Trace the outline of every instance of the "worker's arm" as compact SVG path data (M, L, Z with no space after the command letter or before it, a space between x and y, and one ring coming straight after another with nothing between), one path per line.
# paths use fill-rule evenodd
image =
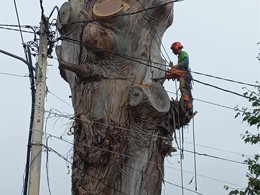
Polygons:
M188 68L189 62L189 58L187 57L186 56L183 60L183 61L176 65L177 68L186 70Z

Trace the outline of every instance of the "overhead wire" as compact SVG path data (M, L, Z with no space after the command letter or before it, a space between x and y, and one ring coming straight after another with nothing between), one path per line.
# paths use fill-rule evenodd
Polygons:
M70 164L74 166L80 170L81 171L82 171L91 177L94 176L89 174L85 171L86 170L81 169L77 166L73 165L72 162L71 162L65 157L59 153L55 150L50 147L48 147L48 149L50 152L54 152L55 153L61 158ZM180 188L182 187L178 185L168 181L164 179L163 178L163 182L164 182L176 187ZM185 190L192 192L199 195L204 195L204 194L194 191L184 187ZM152 175L145 172L142 172L144 174L154 178L157 179L161 179L157 177ZM130 166L126 165L126 167L139 172L141 171ZM116 191L119 191L113 187L109 186L105 184L107 187L111 188ZM122 193L127 194L127 193L120 191L120 193ZM94 179L98 179L99 178L93 177ZM47 146L42 145L45 147Z
M57 156L63 157L61 158L65 160L65 161L72 165L72 162L68 161L68 159L50 147L46 146L48 145L41 145L46 148L46 152L47 151L53 152L60 155ZM196 194L203 195L203 194L194 191L184 187L182 187L178 185L168 181L164 179L163 180L164 182L169 184L186 190L192 192ZM115 190L116 191L118 191L118 189L114 189L116 188L110 186L106 184L101 180L98 178L86 172L85 170L79 169L80 171L84 171L86 174L95 179L96 179L102 183L106 186ZM59 138L56 136L49 134L48 133L48 138L53 137L60 140L65 142L67 143L74 144L66 141L66 140ZM144 174L150 176L154 177L152 178L161 179L155 176L152 176L152 175L145 172L142 172ZM115 152L108 150L104 150L108 152L122 155L123 154ZM141 171L134 168L126 165L126 167L127 167L134 170L141 172ZM102 150L103 149L98 147L92 146L90 144L90 147L97 149L97 148ZM153 163L153 164L161 166L161 164L157 163ZM121 191L119 192L121 193L128 194ZM138 160L140 160L139 158ZM74 164L73 166L75 166ZM79 168L78 166L77 168Z
M72 107L72 105L68 103L64 100L56 95L50 91L49 90L46 92L50 94L61 101L65 104L69 106L70 107Z
M153 134L149 133L147 133L143 131L134 130L118 126L104 123L93 121L92 121L94 124L108 126L106 127L112 126L119 129L126 131L131 131L136 133L140 133L146 135L167 140L172 140L172 138L167 137ZM227 152L243 156L251 157L249 156L251 155L239 153L223 149L213 147L209 146L206 146L199 144L196 143L196 146L204 147L205 148L209 148L215 150ZM62 113L58 113L51 111L46 110L45 112L49 114L50 113L56 116L65 118L69 119L73 119L75 117L71 114L72 115L62 115ZM193 143L185 141L184 142L189 144L193 144ZM77 118L75 118L78 120L81 120Z
M226 152L232 154L238 155L243 157L246 156L244 157L248 157L252 158L254 156L250 155L241 153L228 150L214 147L202 145L200 144L195 144L196 146L205 148L219 151L224 152ZM185 143L193 145L193 143L185 141L184 141Z
M196 152L188 150L185 149L184 151L189 153L193 153L193 154L195 153L197 155L203 156L216 159L225 161L234 163L239 164L247 165L243 162L238 161L225 158L212 155L209 154Z
M169 1L156 6L152 6L147 8L132 12L129 13L119 14L112 16L105 17L103 20L102 18L98 19L86 20L68 23L68 26L71 25L83 23L88 23L100 21L109 19L121 17L126 16L138 14L146 11L159 8L167 5L170 4L177 2L185 1L183 0L172 0L174 1Z
M78 169L80 171L84 173L90 177L94 179L95 179L100 182L105 186L109 188L114 190L115 191L123 194L128 195L127 193L123 192L120 190L116 189L116 188L111 186L106 183L101 179L100 179L97 177L93 175L88 173L87 171L76 165L71 162L65 157L52 148L50 147L45 146L47 145L41 144L41 146L45 147L49 152L53 152L54 153L64 160L68 163L72 165ZM36 144L34 145L38 145L40 144Z
M240 164L244 164L246 163L234 160L221 157L208 154L204 153L195 152L197 155L201 155L207 157L212 158L229 162ZM128 129L129 128L118 127L120 126L111 125L103 123L97 122L90 120L92 123L102 125L114 127L118 129L129 131L131 131L139 133L143 133L144 132ZM170 139L171 141L171 138L159 136L150 134L150 136L152 136L164 139ZM194 153L193 151L185 149L183 151L190 153ZM70 119L74 117L64 115L63 117L65 118L69 118ZM63 115L61 115L57 113L53 113L57 116L61 117ZM78 118L77 119L77 120L81 120L82 122L86 122ZM130 156L123 154L124 155L127 157L132 157ZM51 113L53 112L47 111L44 112ZM180 149L182 148L178 147L179 150L182 150ZM105 149L101 149L105 151L107 150ZM117 153L112 151L112 152L117 154ZM84 145L83 143L79 143L79 144L83 144ZM93 147L95 147L94 145Z
M242 84L242 83L241 82L241 84Z
M48 143L48 139L50 138L49 135L46 139L45 146L46 144L46 162L45 166L46 170L46 176L48 189L49 195L51 195L50 181L49 176L49 156ZM46 124L45 127L47 126Z
M163 182L167 183L171 185L182 189L182 190L186 190L188 191L199 195L203 195L203 194L192 190L183 186L178 185L168 181L164 179L163 178ZM154 178L157 179L161 179L155 176L142 171L134 168L127 165L124 165L127 167L131 169L142 173L149 176Z
M200 174L196 172L196 175L200 177L215 181L220 182L226 184L232 185L235 186L240 187L242 186L235 183L232 183L232 182L220 179L219 179L212 177L206 175ZM189 174L194 175L195 173L190 171L184 170L183 171L183 172ZM172 167L170 168L171 167L167 167L167 168L179 171L181 171L180 169ZM171 162L168 163L172 164Z
M15 8L16 15L17 19L20 32L21 39L22 41L23 46L24 44L24 40L23 35L21 31L21 26L19 16L17 7L16 0L13 0Z
M134 61L141 64L142 65L148 66L162 71L167 72L167 70L165 69L159 68L159 67L148 64L146 64L150 62L151 62L154 64L160 65L161 66L168 67L170 66L161 63L148 60L140 58L134 57L135 56L130 56L123 54L111 52L103 49L98 48L86 43L81 42L81 41L64 36L60 36L57 40L63 40L67 41L74 42L81 45L90 47L91 48L98 49L104 52L118 56L126 59ZM246 85L253 87L257 87L257 85L252 84L244 82L234 80L221 77L208 74L202 73L195 71L191 71L192 73L199 74L205 76L210 77L227 81L232 82L237 84L241 84ZM148 62L146 63L143 63L145 62ZM139 61L140 59L141 61Z
M0 72L1 75L12 76L16 77L20 77L25 78L30 76L27 75L21 75L10 73Z
M6 30L15 31L26 33L29 33L34 34L34 32L23 30L16 29L5 27L1 27L0 25L0 29Z
M222 91L236 95L244 98L248 99L250 98L246 96L233 91L222 88L214 85L210 84L194 79L191 79L194 81L204 85L209 86ZM104 52L105 52L116 55L121 57L132 61L137 62L140 64L151 67L155 68L162 71L166 72L166 70L158 67L147 64L144 63L140 61L133 58L127 56L123 54L114 53L109 51L104 50ZM77 44L84 45L82 46L87 45L89 47L94 47L90 45L74 39L68 37L62 36L61 37L62 40L66 40L77 43ZM253 100L260 102L260 100L256 99Z
M238 84L247 85L253 87L257 87L257 85L244 82L238 81L231 79L229 79L221 77L208 74L202 73L195 71L191 71L192 73L205 76L218 79L221 80L223 80Z
M227 106L220 104L208 101L193 97L193 100L199 101L205 103L220 107L227 109L236 111L243 112L243 111L237 108L233 107ZM168 90L164 90L168 93L176 95L176 96L178 100L178 94L177 92L173 92ZM125 78L124 80L126 80L130 82L133 82L137 84L145 86L146 85L144 85L140 83L138 83L130 79ZM57 59L58 61L58 58L52 57L53 59ZM110 75L113 76L115 75ZM111 77L110 79L112 79Z
M149 163L160 166L162 166L162 164L147 160L143 160L138 158L117 152L116 152L102 148L95 146L90 145L78 142L75 142L84 146L88 146L88 147L100 150L114 154L118 154L122 156L129 157L127 158L132 158L137 160ZM236 186L241 186L237 184L236 184L226 181L225 181L211 177L199 174L197 175L201 177L202 177L216 181L230 184ZM56 136L52 134L46 133L49 136L47 137L52 137L66 143L73 145L76 144L71 142L66 139L59 137L61 136ZM181 170L170 166L165 165L166 168L168 168L180 171ZM183 172L191 174L194 174L191 172L183 170ZM179 188L182 188L180 185ZM145 172L144 174L146 174ZM185 189L184 187L183 189Z

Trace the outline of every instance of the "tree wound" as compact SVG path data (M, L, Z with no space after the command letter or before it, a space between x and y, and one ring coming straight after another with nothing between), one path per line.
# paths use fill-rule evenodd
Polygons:
M106 0L104 1L103 1L94 5L93 10L93 12L96 16L103 17L111 16L123 10L125 10L129 9L129 5L119 0Z

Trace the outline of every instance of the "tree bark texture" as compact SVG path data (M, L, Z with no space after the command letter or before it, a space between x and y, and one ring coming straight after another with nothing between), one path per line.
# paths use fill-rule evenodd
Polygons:
M164 175L164 157L172 153L172 137L176 127L175 118L176 104L170 100L163 86L163 81L154 81L153 78L164 77L166 68L165 63L160 54L161 39L166 29L172 24L173 16L173 4L161 5L167 2L163 0L100 0L96 1L84 0L72 0L63 4L59 12L57 25L61 36L61 45L57 46L56 51L59 61L60 74L70 85L75 116L74 128L74 148L72 174L72 195L120 195L124 194L133 195L157 195L161 193L161 188ZM133 13L147 8L159 6L158 7L137 13Z

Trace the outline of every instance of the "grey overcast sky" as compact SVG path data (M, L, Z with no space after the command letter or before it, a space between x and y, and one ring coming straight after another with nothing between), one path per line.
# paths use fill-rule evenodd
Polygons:
M254 84L260 77L260 65L256 58L259 52L260 30L260 0L186 0L174 5L174 21L163 37L163 45L171 60L176 63L176 58L169 49L172 41L182 41L185 50L189 53L191 70L235 80ZM28 77L22 77L7 75L2 73L14 74L23 76L28 74L26 65L15 59L0 53L0 187L0 194L10 195L21 194L22 190L30 114L30 106L31 102L29 81ZM184 149L193 151L193 130L195 131L196 145L196 152L242 162L244 159L241 154L252 155L260 152L260 146L246 146L241 139L241 134L246 130L255 130L241 122L241 118L234 119L236 112L230 109L203 102L204 101L233 108L238 105L247 107L248 103L244 98L197 83L193 84L194 108L198 113L194 120L194 129L192 123L184 131ZM198 192L205 195L223 195L228 193L222 187L228 185L235 188L243 188L247 185L245 176L247 167L243 165L205 156L197 155L197 182ZM46 110L73 115L72 107L65 103L71 104L69 99L70 91L68 85L60 78L57 61L53 59L48 59L47 83L49 91L46 101ZM69 195L71 186L70 181L70 165L53 153L49 153L49 184L52 195ZM167 157L165 161L165 181L162 194L167 195L181 195L181 179L179 151L171 157ZM26 24L39 27L40 15L40 8L39 1L31 0L16 0L21 24ZM19 32L0 29L0 48L19 56L24 57L20 36ZM72 141L72 136L66 135L72 122L65 118L52 118L46 113L46 132ZM185 195L193 195L195 190L195 179L189 184L194 176L194 169L193 154L185 152L183 161L183 181L184 187L192 191L183 190ZM0 14L0 24L17 24L17 20L13 1L1 1ZM193 74L194 79L242 94L244 90L242 85ZM70 159L72 145L52 137L49 141L49 146ZM41 195L49 194L47 185L46 166L46 153L43 153L42 164ZM64 1L44 0L45 15L49 15L52 9L56 5L60 7ZM166 91L176 92L174 81L165 82ZM33 36L27 33L23 33L25 42L33 40ZM168 93L171 97L176 98L173 93Z

